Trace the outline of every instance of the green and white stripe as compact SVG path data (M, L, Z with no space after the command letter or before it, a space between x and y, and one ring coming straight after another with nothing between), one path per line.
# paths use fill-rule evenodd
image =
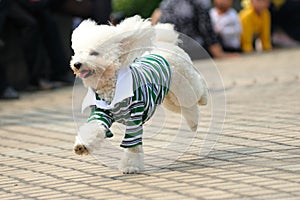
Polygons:
M126 125L126 129L125 136L121 144L121 147L132 147L136 145L142 144L142 137L143 129L142 125L154 114L157 105L162 103L169 89L171 78L171 70L167 61L161 56L154 54L150 54L135 60L133 64L130 67L133 80L133 86L134 96L127 98L116 104L113 109L106 110L94 107L88 120L89 121L96 120L100 120L106 128L109 128L115 121Z

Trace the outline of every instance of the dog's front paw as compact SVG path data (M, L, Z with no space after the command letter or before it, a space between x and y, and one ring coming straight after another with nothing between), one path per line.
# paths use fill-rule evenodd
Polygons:
M75 154L80 155L88 155L89 153L88 149L83 145L82 144L78 144L74 146L74 150Z
M78 135L75 138L74 150L75 154L82 155L87 155L92 153L96 150L98 150L101 146L101 142L104 140L107 129L100 123L96 121L92 121L81 126L79 129Z

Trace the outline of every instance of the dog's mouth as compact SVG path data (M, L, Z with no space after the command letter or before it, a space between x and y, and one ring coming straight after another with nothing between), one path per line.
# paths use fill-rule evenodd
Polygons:
M89 70L85 69L86 70L81 70L78 72L78 76L83 79L83 78L87 78L94 74L94 71L93 70Z
M73 67L72 68L73 71L76 76L82 78L82 79L87 78L95 73L93 72L95 71L88 69L82 69L78 70L77 68Z

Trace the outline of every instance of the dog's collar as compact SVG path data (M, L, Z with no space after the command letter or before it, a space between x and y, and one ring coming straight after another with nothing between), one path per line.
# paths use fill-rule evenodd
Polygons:
M111 103L112 104L107 104L105 101L96 99L96 95L95 91L91 88L89 87L86 95L83 101L82 106L82 113L87 107L91 106L95 106L102 109L112 109L116 103L118 103L125 99L133 96L133 84L132 75L131 71L129 67L125 67L120 70L118 74L116 86L115 95Z

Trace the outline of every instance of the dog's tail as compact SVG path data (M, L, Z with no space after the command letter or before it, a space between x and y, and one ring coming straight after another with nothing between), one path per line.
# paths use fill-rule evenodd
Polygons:
M120 60L123 66L129 66L135 59L140 57L146 52L150 50L153 46L153 42L155 35L155 31L151 24L149 20L142 19L140 16L136 15L126 19L116 26L117 38L120 44L122 57L121 55Z

